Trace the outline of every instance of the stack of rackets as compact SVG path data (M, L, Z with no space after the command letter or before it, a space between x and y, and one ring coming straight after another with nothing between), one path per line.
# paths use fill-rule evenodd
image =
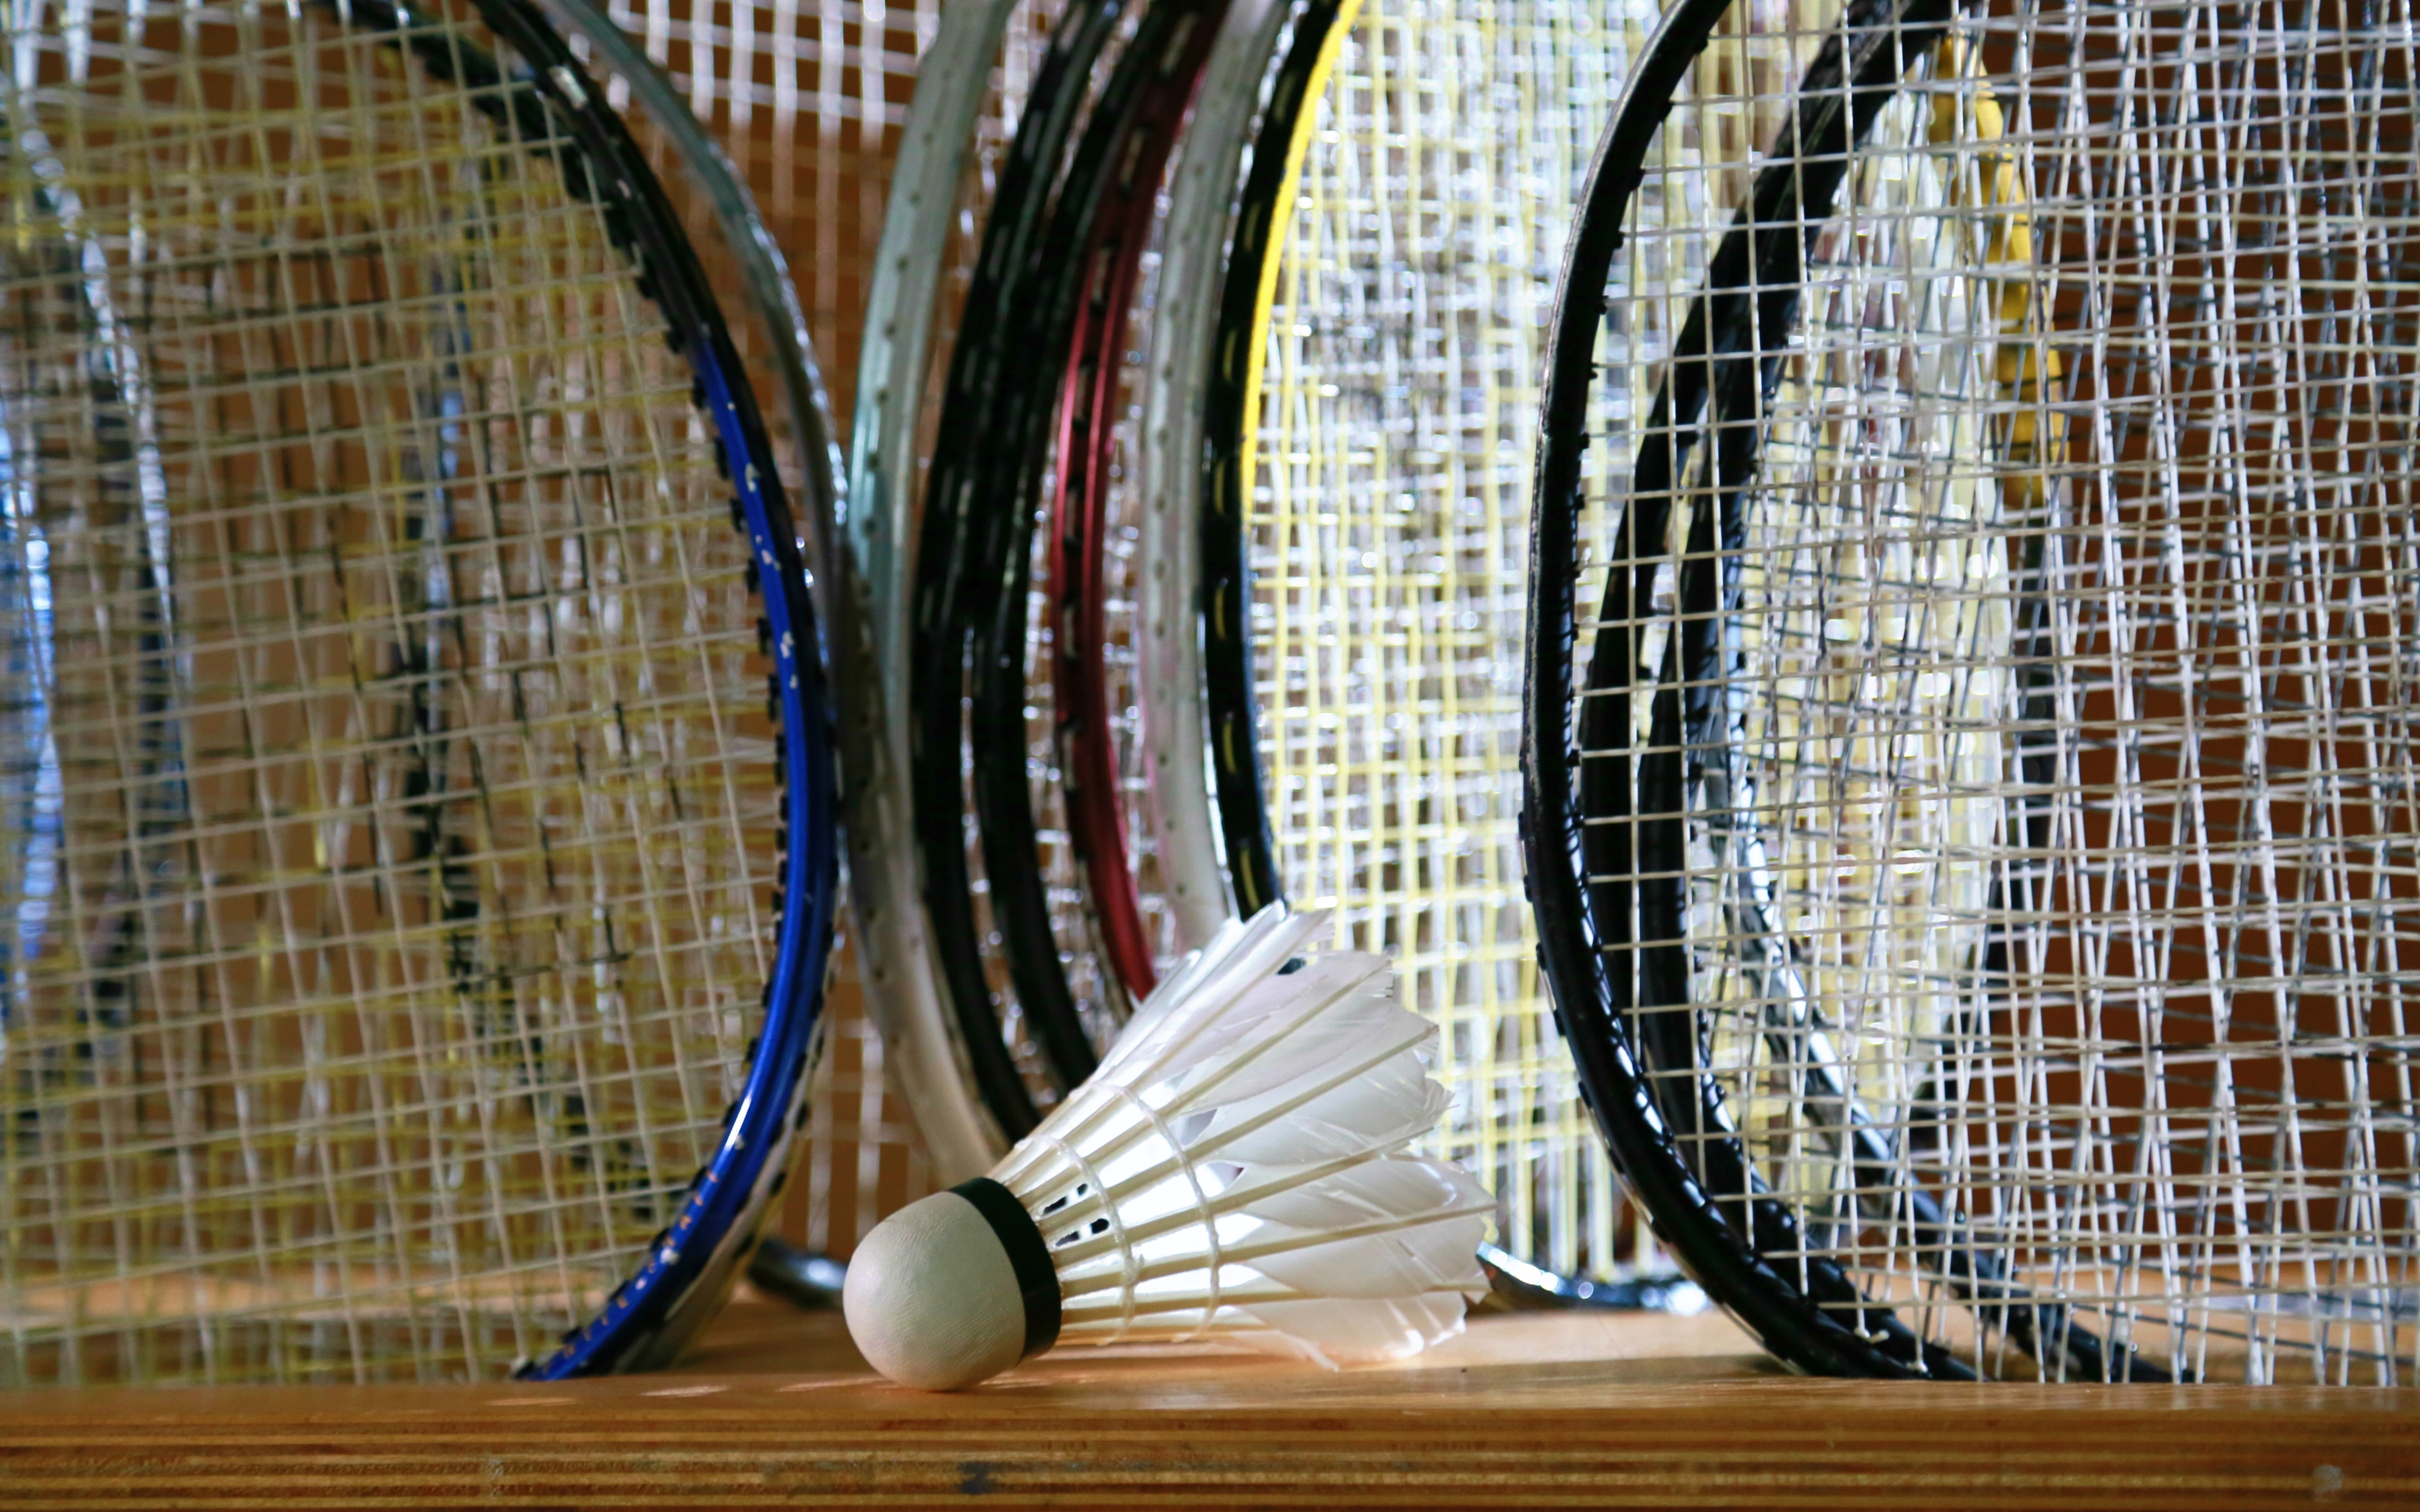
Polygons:
M1277 902L1333 907L1439 1023L1455 1108L1442 1139L1498 1196L1497 1273L1533 1296L1632 1296L1656 1253L1623 1229L1641 1211L1690 1275L1792 1365L1832 1372L2133 1381L2405 1381L2420 1366L2412 1035L2405 1005L2420 964L2413 455L2420 295L2412 18L2397 8L1683 1L1667 8L1170 4L951 12L919 85L860 378L849 523L879 693L856 738L886 795L857 833L860 893L943 1163L976 1168L1088 1072L1129 1004L1214 920ZM1016 127L985 156L969 127L992 99ZM1013 101L991 73L1004 37L1029 57ZM1628 1179L1626 1211L1582 1107Z
M1352 945L1393 957L1411 1005L1440 1026L1439 1074L1455 1102L1432 1152L1463 1160L1500 1200L1488 1258L1507 1291L1532 1301L1637 1302L1695 1297L1625 1204L1548 1007L1519 872L1520 648L1544 316L1590 149L1652 10L1522 0L1479 11L1397 0L1150 0L1150 4L970 5L945 10L910 110L865 330L851 440L847 600L861 617L845 720L853 874L872 995L940 1171L978 1175L1093 1071L1130 1010L1184 952L1270 903L1334 910Z
M2408 1L2030 0L967 0L943 7L905 113L841 464L783 257L684 102L589 0L102 8L21 0L7 16L0 364L0 1381L553 1377L672 1359L727 1295L787 1178L816 1046L845 834L860 972L894 1080L945 1182L983 1172L1094 1071L1136 1003L1221 925L1275 904L1333 911L1351 946L1390 956L1454 1102L1430 1152L1463 1161L1497 1204L1483 1259L1524 1303L1720 1304L1802 1370L1947 1379L2410 1384L2420 1373L2420 41Z

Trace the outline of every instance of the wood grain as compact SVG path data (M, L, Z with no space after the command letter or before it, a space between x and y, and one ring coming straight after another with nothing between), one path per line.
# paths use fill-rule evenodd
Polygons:
M1887 1385L1792 1380L1774 1373L1725 1320L1537 1315L1475 1320L1468 1337L1407 1366L1340 1373L1208 1350L1067 1350L972 1392L940 1397L894 1389L865 1371L836 1319L746 1302L734 1306L693 1365L675 1374L576 1384L0 1393L0 1504L11 1508L240 1505L456 1506L882 1506L975 1497L1064 1506L1483 1506L2147 1508L2420 1506L2420 1391Z

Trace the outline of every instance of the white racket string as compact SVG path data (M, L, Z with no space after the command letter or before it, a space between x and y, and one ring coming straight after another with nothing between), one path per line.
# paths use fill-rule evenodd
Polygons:
M1394 958L1407 1003L1442 1028L1435 1075L1454 1099L1432 1149L1468 1166L1502 1203L1495 1242L1513 1258L1566 1277L1611 1278L1650 1257L1583 1105L1541 980L1517 857L1522 628L1544 311L1593 141L1653 15L1652 7L1523 3L1473 11L1415 0L1367 0L1311 124L1264 332L1247 514L1252 554L1252 649L1263 780L1278 873L1295 907L1336 910L1344 939Z

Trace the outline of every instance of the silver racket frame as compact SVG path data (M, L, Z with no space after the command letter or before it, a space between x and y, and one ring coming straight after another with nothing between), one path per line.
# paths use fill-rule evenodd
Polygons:
M997 1121L973 1094L971 1062L942 996L932 938L925 928L912 824L908 713L919 433L933 355L935 312L961 184L989 75L1016 0L958 0L941 8L939 27L921 64L895 165L863 321L855 407L836 542L831 646L838 699L843 812L861 980L884 1047L885 1070L912 1111L936 1179L946 1186L984 1174L1009 1144Z
M1200 623L1202 418L1244 149L1261 108L1261 88L1295 8L1287 0L1239 0L1228 11L1204 72L1170 193L1145 397L1144 498L1138 559L1147 565L1136 646L1146 754L1147 813L1180 950L1201 949L1237 911L1230 887L1211 776Z

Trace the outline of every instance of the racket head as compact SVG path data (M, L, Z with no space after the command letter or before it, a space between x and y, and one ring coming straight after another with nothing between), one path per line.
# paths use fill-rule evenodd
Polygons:
M551 1375L624 1368L666 1359L716 1306L782 1177L820 996L835 865L816 636L791 516L721 323L629 142L542 18L513 5L442 17L358 4L349 13L181 18L132 38L103 16L25 33L10 83L11 197L39 233L12 245L8 286L18 310L11 568L27 599L15 810L42 840L11 848L18 972L8 1019L13 1253L11 1373L25 1379L349 1379L492 1373L520 1359ZM734 757L711 703L764 709L759 622L783 756ZM612 672L702 684L705 695L613 702L615 746L596 748L594 685ZM583 582L534 624L482 591L553 563ZM633 536L720 566L708 584L642 569ZM652 913L650 869L732 923ZM504 351L561 385L542 402L496 378ZM564 325L511 349L516 315L543 307ZM172 213L205 180L224 216ZM691 816L648 813L686 783ZM658 752L652 784L631 770L644 742Z
M949 985L983 1099L1008 1134L1020 1136L1057 1098L1089 1075L1130 1001L1106 941L1123 937L1129 968L1154 965L1123 827L1109 734L1100 669L1070 659L1078 643L1103 651L1102 530L1114 496L1124 338L1146 260L1157 183L1215 30L1217 7L1180 0L1132 14L1108 4L1063 14L997 186L943 402L918 568L917 806L928 917L954 969ZM969 806L975 815L981 872L963 864ZM1108 924L1116 900L1127 904L1123 933ZM1091 719L1075 717L1083 687L1092 690ZM1035 353L1052 375L1034 380Z
M1063 1020L1057 1038L1078 1053L1053 1056L1051 1100L1080 1085L1156 970L1158 940L1126 844L1121 761L1108 701L1104 541L1110 512L1123 500L1119 448L1131 355L1125 347L1152 253L1157 190L1223 8L1217 0L1171 0L1141 10L1105 69L1082 131L1074 141L1039 261L1030 334L1056 376L1006 397L995 476L1017 490L993 550L1006 586L978 636L971 739L981 820L995 901L1024 923L1001 932L1012 978L1028 1011Z
M1231 890L1239 913L1248 918L1286 896L1276 864L1265 774L1262 769L1251 628L1251 568L1244 531L1264 355L1262 340L1290 221L1285 214L1317 107L1360 7L1360 0L1308 0L1296 11L1271 77L1249 166L1241 176L1203 393L1202 489L1199 529L1202 657L1211 774Z
M1295 906L1335 909L1360 947L1393 956L1411 1005L1441 1026L1436 1072L1453 1099L1431 1149L1464 1163L1502 1203L1488 1259L1516 1303L1691 1301L1625 1204L1552 1023L1518 887L1518 688L1528 479L1507 463L1534 445L1535 314L1546 295L1538 272L1562 236L1602 113L1649 18L1522 4L1466 16L1372 1L1355 12L1295 11L1281 64L1269 70L1245 187L1216 192L1236 229L1214 311L1189 310L1164 293L1159 320L1194 319L1195 389L1155 400L1183 455L1210 457L1184 497L1202 569L1190 634L1152 646L1158 697L1207 699L1214 800L1194 789L1191 823L1217 822L1238 895L1270 886Z
M1531 690L1532 883L1556 987L1609 1135L1691 1269L1783 1356L1813 1369L2128 1380L2397 1380L2413 1350L2412 1215L2381 1182L2411 1151L2341 1131L2408 1123L2407 1054L2391 1025L2412 928L2379 879L2412 849L2414 827L2377 802L2400 775L2350 748L2390 749L2408 718L2366 669L2415 634L2395 597L2393 507L2344 437L2397 445L2394 393L2412 367L2410 252L2343 233L2408 192L2412 54L2315 30L2258 47L2214 8L2063 13L1849 8L1798 88L1771 94L1781 119L1735 228L1668 210L1717 198L1662 125L1697 39L1641 64L1566 274L1543 472ZM2348 121L2257 162L2154 126L2121 158L2206 170L2200 228L2270 227L2223 256L2137 193L2117 189L2093 133L2162 89L2254 140L2283 131L2264 70L2303 80L2307 107ZM2367 368L2158 304L2162 285L2270 302L2285 322L2364 326ZM1581 471L1590 381L1627 385L1637 405L1595 479ZM2334 754L2250 715L2266 693L2334 709ZM2335 406L2317 420L2259 376L2291 369ZM2205 389L2190 378L2224 347L2247 381ZM2310 921L2291 944L2257 937L2264 909ZM2150 443L2166 435L2252 438L2230 471L2220 445ZM2375 292L2349 297L2323 273L2371 265ZM2221 60L2129 71L2126 57Z

